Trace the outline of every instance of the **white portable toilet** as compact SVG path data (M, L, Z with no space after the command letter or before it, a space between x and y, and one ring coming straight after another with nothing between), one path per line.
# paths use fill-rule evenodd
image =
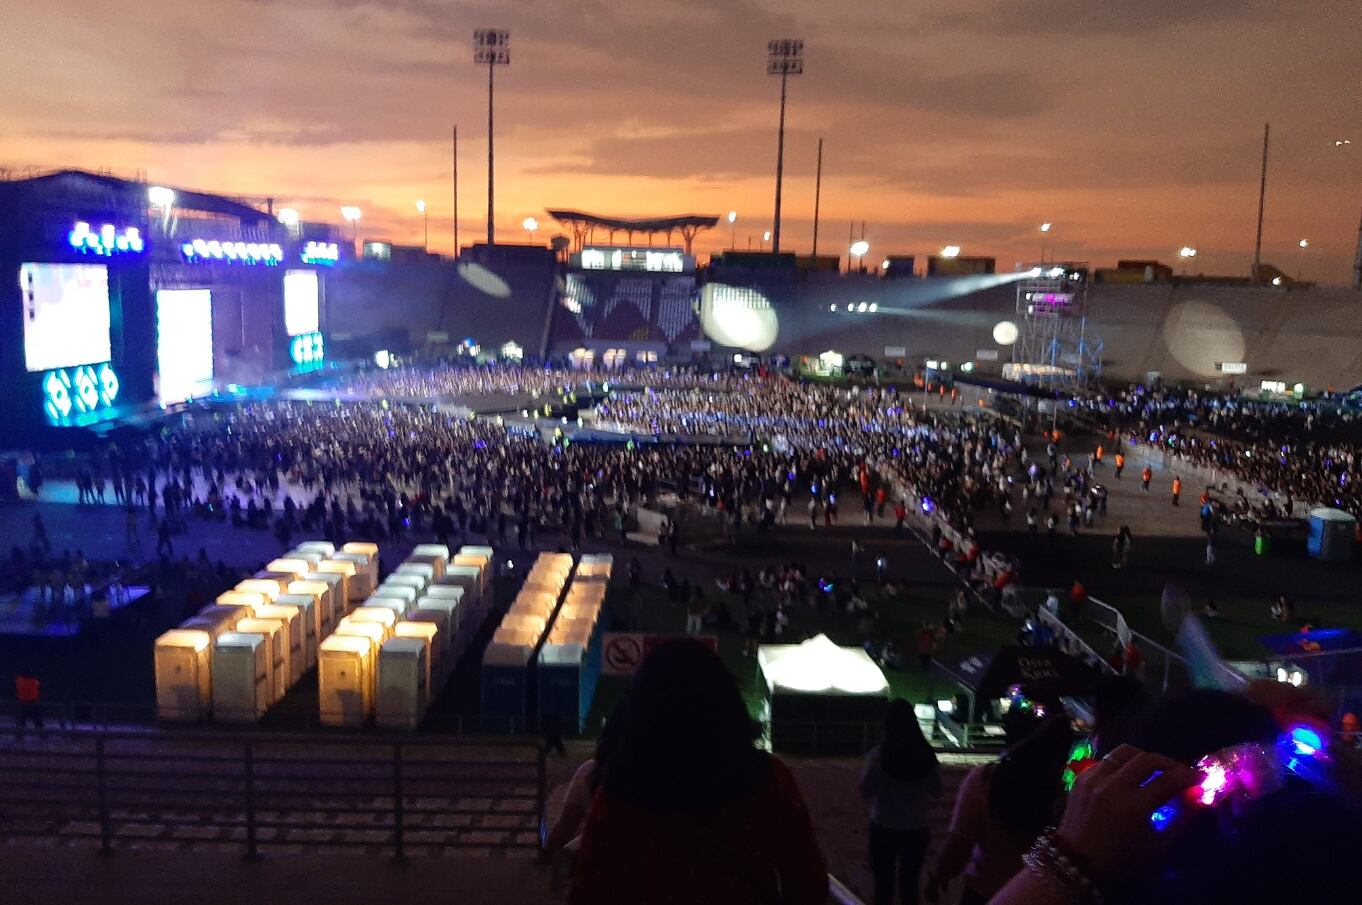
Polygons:
M319 709L320 720L324 725L358 727L365 723L373 711L372 687L373 643L370 638L360 636L332 635L324 640L319 650L318 667Z
M208 632L200 630L172 629L156 639L154 650L155 680L158 718L162 720L181 721L197 721L207 718L212 706L211 661L213 638Z
M398 584L411 586L417 591L418 595L422 594L434 579L434 568L428 564L407 562L402 564L384 580L383 584Z
M285 556L267 563L266 568L267 572L288 574L293 576L292 580L296 580L311 570L311 563L304 559Z
M269 647L267 639L259 633L226 632L215 640L211 668L212 678L214 719L221 722L252 723L258 721L270 705L273 693Z
M383 641L392 636L393 628L401 618L389 607L365 605L357 608L342 620L342 625L347 626L357 624L377 624L384 629Z
M250 607L209 604L201 609L197 614L180 626L184 628L192 627L186 624L191 621L196 622L196 628L205 625L213 625L216 629L210 633L214 638L226 631L233 630L239 621L250 616L251 611Z
M420 557L429 557L441 559L447 564L451 555L450 549L447 545L430 543L432 544L419 544L414 547L409 558Z
M335 546L332 542L317 540L302 542L296 545L295 550L299 551L312 552L319 554L324 558L329 558L336 550Z
M290 572L280 572L264 569L253 574L251 578L255 580L272 580L278 584L281 593L289 582L296 579L296 575Z
M217 597L214 602L219 605L251 608L269 603L271 598L263 594L256 592L237 590L232 590L221 593Z
M434 597L423 597L418 602L416 610L409 616L409 620L424 620L423 612L435 614L439 617L434 620L444 638L445 658L448 667L452 669L455 660L462 651L459 610L459 600Z
M459 567L472 567L477 569L480 583L480 589L485 596L490 591L493 571L493 557L489 555L460 553L453 558L450 568ZM446 574L451 570L447 569Z
M377 562L367 554L359 553L338 552L332 556L331 562L348 562L354 565L355 572L351 579L351 594L361 599L370 595L378 585Z
M295 548L284 555L283 559L295 559L302 560L308 564L308 567L304 573L313 571L321 562L328 558L329 554L325 554L315 551L306 551Z
M280 594L284 592L287 583L282 584L276 579L271 578L267 579L253 578L241 581L235 586L235 590L239 591L256 593L264 596L270 602Z
M369 693L371 702L374 691L373 685L375 676L377 650L385 640L391 636L391 626L378 621L362 621L368 617L361 616L359 622L348 616L338 624L335 635L359 637L367 638L370 642L373 654L373 667L368 674L370 682Z
M365 600L359 609L370 608L383 608L391 611L397 619L405 618L411 606L403 599L377 594Z
M353 562L328 559L318 566L318 573L333 573L343 577L340 605L336 608L338 613L345 611L368 595L359 593L361 582L355 581L357 567Z
M430 698L434 698L444 677L447 664L444 658L446 639L435 620L444 615L437 612L426 611L426 619L403 620L394 626L394 638L419 638L426 643L426 654L429 674L427 682Z
M276 598L276 605L295 607L299 611L303 634L302 639L302 668L304 672L316 665L316 651L322 636L319 630L319 595L308 593L295 593L291 591Z
M379 651L376 705L376 724L385 727L415 729L424 715L428 705L430 672L426 643L423 639L394 637L385 642Z
M291 675L288 639L284 623L276 619L252 619L242 619L237 625L236 632L259 634L266 640L270 654L270 673L272 688L271 704L281 700L287 692Z
M306 630L303 618L303 611L298 607L282 602L295 595L281 595L274 604L258 608L255 613L256 618L277 620L283 623L288 651L287 660L289 668L288 687L291 687L300 680L308 665L304 647Z
M418 589L408 584L393 582L391 578L379 585L372 596L390 597L400 599L409 604L414 604L415 600L422 595Z
M319 638L330 634L339 618L338 613L344 610L346 603L346 580L344 575L328 572L315 571L307 574L302 580L303 583L326 585L326 591L320 605L319 622L321 626ZM303 592L295 589L296 583L291 583L289 590L294 593Z
M370 542L350 542L343 545L341 552L337 554L333 554L333 558L342 558L353 555L366 557L365 562L367 566L371 580L371 588L376 587L379 582L379 561L380 557L378 545Z

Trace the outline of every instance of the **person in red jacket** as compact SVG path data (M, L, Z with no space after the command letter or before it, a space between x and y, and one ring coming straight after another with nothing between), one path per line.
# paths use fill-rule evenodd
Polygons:
M686 638L661 644L647 655L630 688L623 735L596 792L582 832L579 854L568 898L569 905L745 905L764 901L786 905L824 905L828 895L826 864L814 836L808 810L793 775L782 762L754 746L759 733L730 673L713 651Z

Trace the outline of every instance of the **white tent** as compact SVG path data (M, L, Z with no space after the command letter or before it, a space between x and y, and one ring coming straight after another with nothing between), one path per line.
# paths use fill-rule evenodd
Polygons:
M760 645L758 652L758 662L767 683L773 691L783 690L804 693L863 695L885 695L889 686L879 666L860 648L838 646L821 634L798 645L786 644Z

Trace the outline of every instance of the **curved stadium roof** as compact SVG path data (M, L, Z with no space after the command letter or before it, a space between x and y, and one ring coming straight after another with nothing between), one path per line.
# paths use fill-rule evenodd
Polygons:
M573 222L602 227L615 230L640 232L667 232L688 227L712 228L718 224L719 217L692 214L660 218L629 218L607 217L578 211L558 209L548 209L547 213L554 219L561 222Z

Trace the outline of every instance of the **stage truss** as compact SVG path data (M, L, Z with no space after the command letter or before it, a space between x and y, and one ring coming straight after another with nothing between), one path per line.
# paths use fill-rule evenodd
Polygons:
M1029 275L1016 283L1016 311L1019 329L1018 339L1013 346L1013 376L1028 383L1052 388L1088 385L1100 379L1102 371L1103 342L1088 331L1087 314L1089 268L1086 263L1068 262L1017 265Z

